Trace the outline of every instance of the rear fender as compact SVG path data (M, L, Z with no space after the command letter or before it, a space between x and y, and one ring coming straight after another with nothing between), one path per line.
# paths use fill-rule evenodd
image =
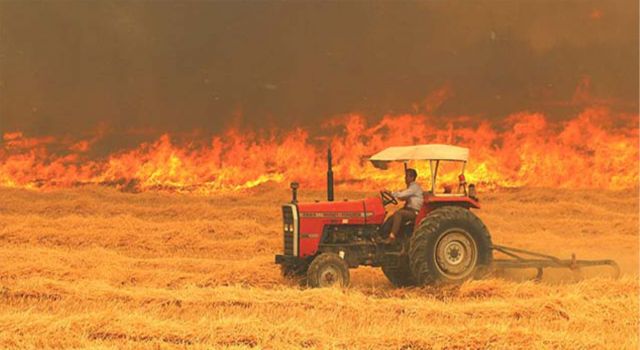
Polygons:
M480 205L478 201L464 195L456 196L445 196L441 195L435 196L428 192L424 197L424 203L416 218L415 227L432 211L443 206L453 206L462 207L468 209L480 209Z

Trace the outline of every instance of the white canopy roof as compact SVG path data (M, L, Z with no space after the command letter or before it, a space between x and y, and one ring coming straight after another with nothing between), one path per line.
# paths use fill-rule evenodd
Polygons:
M468 161L469 150L467 148L449 145L439 144L427 144L425 145L403 146L387 148L371 157L370 160L376 167L384 167L383 163L395 161L402 162L412 160L435 160Z

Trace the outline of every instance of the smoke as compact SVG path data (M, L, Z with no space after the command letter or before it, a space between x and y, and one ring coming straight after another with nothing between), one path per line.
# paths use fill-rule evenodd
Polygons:
M583 108L584 98L576 98L576 87L588 79L590 97L618 111L635 113L638 109L638 3L634 1L517 1L372 3L190 2L36 2L4 1L0 3L0 134L19 130L31 135L92 134L105 129L115 131L110 147L120 147L133 139L157 136L160 132L197 130L215 134L235 124L255 128L313 127L329 117L354 112L378 119L389 113L422 112L445 118L452 116L472 115L495 120L518 111L542 112L554 119L570 118Z

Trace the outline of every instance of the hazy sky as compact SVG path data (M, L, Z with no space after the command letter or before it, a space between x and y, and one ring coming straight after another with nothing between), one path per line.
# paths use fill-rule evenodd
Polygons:
M570 117L577 107L571 103L576 87L584 77L590 77L590 93L620 111L638 111L638 1L553 1L363 2L336 3L302 2L255 2L45 1L0 1L0 132L20 129L35 134L81 133L102 124L115 130L142 129L186 131L196 129L216 131L226 126L233 115L243 115L243 124L268 126L313 125L324 118L352 111L365 113L375 119L388 112L401 113L423 108L425 98L435 90L444 88L449 98L430 112L443 117L465 113L494 119L522 110L543 111L556 118Z

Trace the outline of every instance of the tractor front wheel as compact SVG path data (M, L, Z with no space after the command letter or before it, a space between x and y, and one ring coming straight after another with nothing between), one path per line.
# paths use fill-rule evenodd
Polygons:
M445 206L432 211L420 224L412 237L409 252L410 268L418 285L460 283L470 278L479 277L486 271L492 260L491 239L486 227L477 216L467 209L461 207Z
M347 287L350 282L350 277L347 263L335 253L323 253L314 258L307 271L307 282L310 287Z

